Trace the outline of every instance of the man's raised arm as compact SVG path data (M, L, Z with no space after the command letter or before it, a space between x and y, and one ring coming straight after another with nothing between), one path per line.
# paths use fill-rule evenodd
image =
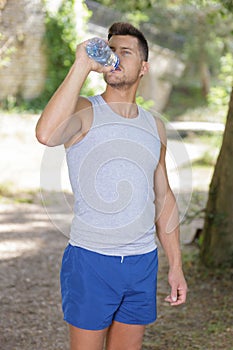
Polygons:
M65 79L56 91L45 108L36 126L36 136L39 142L48 146L56 146L65 143L81 130L82 124L78 116L77 112L90 106L90 102L86 99L79 96L82 87L88 75L91 71L95 71L101 73L107 72L112 70L112 67L104 67L87 56L85 48L87 41L77 45L75 60ZM72 117L76 112L75 123ZM72 127L69 126L72 121Z

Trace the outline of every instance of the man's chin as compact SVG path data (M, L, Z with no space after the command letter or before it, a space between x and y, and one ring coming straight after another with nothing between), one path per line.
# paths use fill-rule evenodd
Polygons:
M121 81L114 76L108 73L107 72L104 76L104 79L107 84L111 86L114 85L123 84L125 83Z
M112 88L119 89L123 88L125 85L124 83L117 83L109 82L106 84L112 87Z

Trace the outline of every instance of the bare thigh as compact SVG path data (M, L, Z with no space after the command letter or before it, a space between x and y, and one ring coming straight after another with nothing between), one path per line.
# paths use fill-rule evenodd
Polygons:
M101 330L93 331L95 330L86 330L75 327L71 325L69 326L70 334L70 350L103 350L104 342L105 338L108 328Z
M110 327L108 331L106 342L106 350L141 350L142 346L144 332L145 330L145 326L143 325L134 325L126 324L115 321L114 321L112 325Z

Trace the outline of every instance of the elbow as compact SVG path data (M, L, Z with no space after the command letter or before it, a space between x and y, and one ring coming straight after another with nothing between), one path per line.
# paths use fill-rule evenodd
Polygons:
M37 127L36 126L35 134L36 138L38 141L40 143L46 146L51 147L55 146L57 145L53 143L51 138L50 135L46 135L46 133L39 129L41 128Z
M35 135L38 142L46 146L50 147L54 147L60 145L64 143L63 140L64 139L63 134L63 129L52 122L43 117L43 113L42 115L38 122L37 123L35 130Z

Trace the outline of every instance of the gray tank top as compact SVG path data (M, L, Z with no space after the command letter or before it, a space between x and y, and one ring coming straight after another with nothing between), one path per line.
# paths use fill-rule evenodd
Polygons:
M91 128L84 138L79 142L66 149L67 162L70 180L75 199L74 214L71 226L70 239L70 244L103 254L124 256L142 254L152 251L156 248L155 235L155 218L154 173L160 157L160 141L154 117L150 113L138 106L138 116L134 118L126 118L116 114L100 95L89 98L93 108L93 120Z

